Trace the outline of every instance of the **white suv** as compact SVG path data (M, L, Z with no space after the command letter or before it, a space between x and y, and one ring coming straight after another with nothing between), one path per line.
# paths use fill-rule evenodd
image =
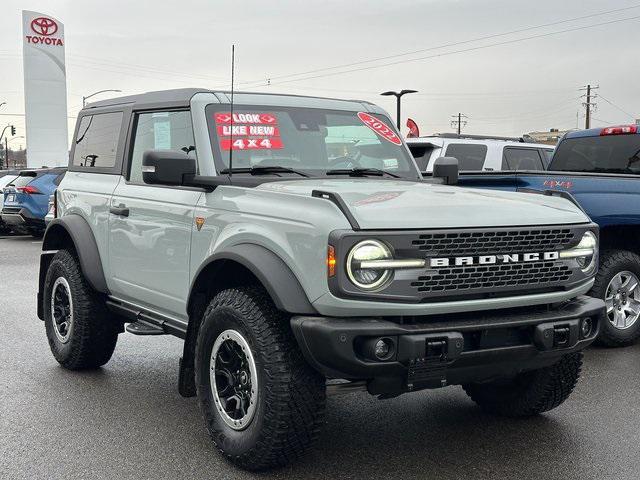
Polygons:
M458 158L460 171L541 170L545 170L549 164L555 147L536 143L525 143L523 138L489 137L473 135L440 134L435 136L414 138L408 138L407 143L419 167L422 172L432 172L434 163L437 158L445 156Z

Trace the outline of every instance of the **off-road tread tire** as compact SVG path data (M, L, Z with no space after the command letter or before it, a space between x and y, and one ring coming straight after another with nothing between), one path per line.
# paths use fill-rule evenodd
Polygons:
M598 272L596 276L594 285L588 294L593 297L604 300L608 284L616 273L622 270L626 270L633 271L640 279L640 256L632 252L625 250L606 250L601 252L600 257L600 264ZM640 336L640 320L628 329L623 331L615 329L610 323L606 314L604 314L601 321L602 322L599 335L595 342L597 345L609 347L620 347L633 344Z
M290 328L288 315L276 309L267 292L259 286L248 286L221 291L211 300L205 311L197 339L195 364L198 398L210 435L220 452L230 461L241 468L255 471L284 466L300 458L317 439L324 419L326 397L324 377L306 363ZM209 379L203 379L203 372L208 371L210 351L206 352L203 344L206 340L207 330L213 327L215 312L231 315L248 336L247 341L257 347L253 352L260 378L264 379L259 388L264 396L264 411L259 406L251 424L256 422L262 410L262 424L257 441L241 454L230 453L224 449L224 428L217 428L216 419L221 422L206 390L210 392ZM202 368L202 362L206 362L207 369ZM260 375L261 368L265 375Z
M59 250L52 259L45 278L44 289L44 313L47 336L52 353L58 362L65 368L71 370L93 369L108 363L113 353L117 342L118 330L109 318L104 299L89 286L82 273L77 259L74 253L67 250ZM49 305L52 286L61 273L65 277L71 290L74 317L71 335L67 344L62 344L58 341L53 328Z
M581 352L564 355L561 360L554 364L534 371L522 373L509 385L494 383L484 383L463 385L464 389L471 399L485 411L492 414L510 417L528 417L537 415L556 408L568 398L577 383L581 370L583 356Z

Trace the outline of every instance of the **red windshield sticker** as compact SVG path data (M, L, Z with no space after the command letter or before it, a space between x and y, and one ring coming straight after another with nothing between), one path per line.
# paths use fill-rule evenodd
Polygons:
M228 136L261 136L280 137L280 132L278 126L262 125L217 125L217 132L219 137Z
M234 151L239 150L257 150L278 149L282 149L284 146L282 140L276 136L272 138L233 138L233 147L231 142L232 138L224 138L220 139L220 146L222 151L229 151L232 147Z
M396 145L402 145L402 142L399 136L390 128L383 122L375 117L367 113L363 112L358 112L357 114L359 118L363 123L380 136L392 143Z
M274 125L278 124L276 115L272 113L234 113L233 116L228 112L220 112L215 114L215 120L217 124L259 124Z

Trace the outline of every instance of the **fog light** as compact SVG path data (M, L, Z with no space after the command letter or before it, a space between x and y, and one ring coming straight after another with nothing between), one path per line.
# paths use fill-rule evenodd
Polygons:
M375 346L374 353L377 358L381 360L386 358L389 354L391 350L391 346L387 339L381 339L376 342Z
M581 320L580 329L582 338L587 338L592 332L593 327L593 323L591 318L585 318Z
M379 337L375 338L369 337L370 338L362 339L356 342L356 348L365 358L376 361L388 361L394 357L396 346L395 340L391 337Z

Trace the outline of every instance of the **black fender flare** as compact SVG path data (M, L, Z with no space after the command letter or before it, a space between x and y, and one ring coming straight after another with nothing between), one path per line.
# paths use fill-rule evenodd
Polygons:
M64 247L61 237L66 235L70 238L78 257L82 273L91 287L98 292L108 294L109 293L97 244L91 228L87 221L81 216L77 214L71 214L63 217L54 219L47 228L43 240L42 251L46 252L60 249ZM41 261L40 284L41 292L46 272L42 271L42 263Z
M245 243L232 246L217 252L208 258L200 267L194 276L189 293L187 309L190 317L179 370L179 393L185 397L191 397L196 395L194 364L195 347L201 319L197 316L203 312L209 300L198 294L199 281L201 274L215 265L223 266L228 261L236 262L251 272L261 283L267 291L277 308L288 313L311 315L317 314L300 283L289 267L277 254L261 245Z
M277 308L285 312L310 315L317 313L308 298L299 281L285 262L276 254L270 250L258 244L243 243L226 248L210 256L198 269L190 287L189 300L190 304L195 285L201 273L213 263L226 260L236 262L249 270L262 284L268 292Z

